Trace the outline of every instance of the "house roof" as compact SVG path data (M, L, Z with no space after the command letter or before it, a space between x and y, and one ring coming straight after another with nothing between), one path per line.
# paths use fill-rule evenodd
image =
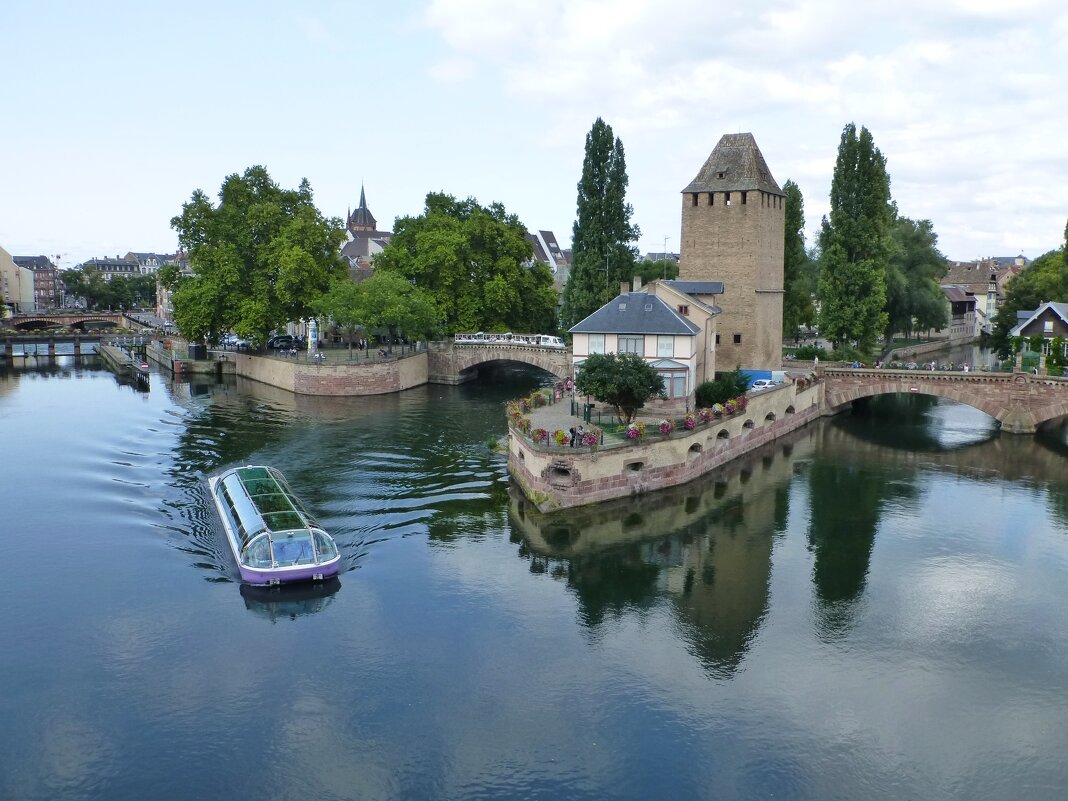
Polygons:
M1063 322L1068 326L1068 303L1062 302L1046 302L1030 313L1017 311L1018 324L1010 330L1009 336L1019 336L1022 330L1033 321L1040 317L1042 313L1048 309L1051 310L1060 317ZM1023 313L1028 315L1025 319L1021 320Z
M696 177L682 192L686 193L701 192L759 190L781 196L785 195L773 177L751 133L736 133L722 136Z
M723 294L724 288L723 282L719 281L696 281L674 280L666 280L661 282L679 291L688 295L702 295Z
M673 308L659 298L644 292L628 292L620 295L568 330L572 333L658 334L695 336L701 330L683 317Z
M975 296L958 286L954 285L941 285L941 289L948 300L952 302L960 302L975 301Z

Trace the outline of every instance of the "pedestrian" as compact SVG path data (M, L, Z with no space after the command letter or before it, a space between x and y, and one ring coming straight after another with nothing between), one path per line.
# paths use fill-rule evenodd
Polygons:
M575 439L576 431L575 427L569 427L569 434L570 435L569 442L569 447L575 447Z
M584 445L583 439L585 434L585 428L580 424L576 430L575 435L576 440L578 445Z

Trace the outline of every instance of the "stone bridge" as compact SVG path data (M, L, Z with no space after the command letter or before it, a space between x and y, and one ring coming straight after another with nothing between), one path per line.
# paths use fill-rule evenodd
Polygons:
M429 380L434 383L457 384L473 379L479 366L495 362L518 362L542 369L562 380L571 374L571 352L569 348L556 348L505 343L455 343L451 341L429 343L428 358Z
M826 413L835 413L853 401L886 393L916 393L942 397L974 407L998 420L1003 431L1023 434L1034 433L1041 424L1068 415L1068 379L1039 376L1022 373L951 372L933 371L841 368L823 368L822 373L825 378L823 404Z
M85 312L83 313L49 313L16 315L3 321L5 325L20 331L32 331L60 326L81 330L91 329L114 328L147 329L152 327L131 316L118 312Z

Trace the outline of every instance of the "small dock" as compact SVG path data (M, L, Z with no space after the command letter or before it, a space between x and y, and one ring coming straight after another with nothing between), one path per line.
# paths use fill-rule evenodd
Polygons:
M98 346L98 352L104 364L111 370L116 373L133 379L137 386L147 389L149 385L149 367L147 359L144 354L137 351L136 346L117 342L102 343Z

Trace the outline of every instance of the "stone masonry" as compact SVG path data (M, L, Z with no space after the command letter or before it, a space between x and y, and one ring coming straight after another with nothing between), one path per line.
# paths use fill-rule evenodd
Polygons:
M718 302L722 312L717 319L716 369L731 370L737 365L747 369L780 370L782 333L785 196L773 177L751 133L724 134L694 180L683 191L679 276L680 280L723 281L724 291Z

